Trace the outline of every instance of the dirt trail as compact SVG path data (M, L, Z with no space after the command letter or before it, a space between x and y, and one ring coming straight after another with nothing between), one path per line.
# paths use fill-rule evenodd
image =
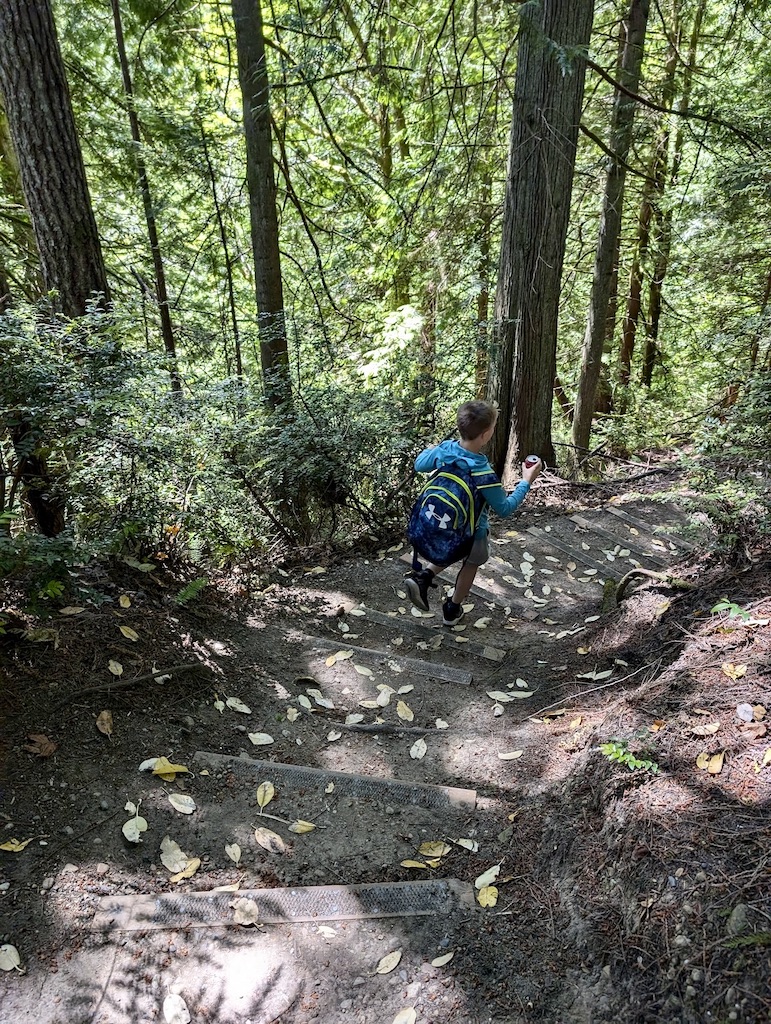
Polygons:
M401 587L401 547L361 559L278 574L246 615L221 599L185 610L153 576L88 581L106 599L41 627L54 633L3 651L9 750L1 771L3 840L33 840L20 852L0 851L0 940L17 946L28 973L0 976L0 1021L119 1023L163 1018L163 999L178 990L194 1021L302 1024L309 1021L465 1022L768 1021L771 911L767 893L771 757L763 717L769 704L769 579L763 565L734 578L703 562L678 508L641 497L570 508L536 502L494 534L494 557L481 573L462 628L447 630L432 616L415 616ZM159 851L165 835L200 864L192 877L173 883ZM619 608L608 602L613 587L633 568L673 575L691 586L643 575ZM169 782L137 771L142 760L162 755L191 769ZM124 842L125 802L139 802L148 826L139 845ZM481 908L474 880L498 864L496 905ZM121 662L124 680L149 675L143 684L83 694L109 681L109 660ZM23 750L28 733L44 734L59 745L50 757ZM112 737L99 734L93 723L102 709L113 713ZM247 913L258 912L256 927L234 923L239 899ZM255 829L276 833L274 853L257 844ZM168 796L193 798L193 814L178 813ZM376 972L382 957L399 950L399 963L388 973ZM155 683L177 664L201 666ZM726 592L735 608L709 614ZM269 781L275 793L268 803L257 787ZM599 749L614 740L619 762ZM749 724L736 715L741 704L750 705Z

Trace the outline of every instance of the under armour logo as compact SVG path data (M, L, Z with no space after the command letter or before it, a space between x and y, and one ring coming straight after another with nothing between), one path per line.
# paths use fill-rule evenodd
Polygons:
M430 504L425 512L425 517L429 519L436 519L440 529L447 529L451 520L451 516L447 513L440 516L436 513L435 505Z

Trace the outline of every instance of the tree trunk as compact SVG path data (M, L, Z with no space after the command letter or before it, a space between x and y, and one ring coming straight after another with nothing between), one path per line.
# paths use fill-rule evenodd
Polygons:
M13 284L27 298L33 301L40 298L45 290L40 272L38 252L28 210L25 203L19 163L12 141L6 113L0 100L0 181L3 193L9 202L7 217L11 225L14 252L9 251L10 260L4 263L4 283L0 301L4 299L6 307L12 300ZM11 272L12 265L16 273Z
M646 334L646 344L643 362L641 382L646 388L651 386L654 366L659 353L659 333L663 296L663 285L669 266L672 238L672 208L662 210L663 204L659 204L657 218L659 226L658 242L655 264L649 290L649 313ZM706 9L706 0L702 0L695 14L690 39L688 55L683 78L679 110L684 113L689 109L698 45ZM668 182L670 189L676 184L683 155L685 140L685 120L680 118L672 149L671 167ZM672 43L673 57L679 54L678 39ZM661 199L667 185L662 178ZM669 131L665 130L666 138L669 144Z
M482 180L480 199L481 211L479 229L480 233L479 244L479 260L477 269L479 280L479 291L477 297L477 336L475 370L475 393L480 397L484 396L486 389L490 335L489 325L490 287L491 268L490 263L490 246L493 211L491 203L492 182L490 174L486 172Z
M101 294L103 302L109 301L109 289L58 41L49 0L4 0L0 5L0 87L19 164L21 181L41 261L41 271L46 289L57 294L59 308L69 317L81 316L95 293Z
M637 330L642 306L643 264L646 257L649 245L652 210L653 180L655 160L655 155L650 176L645 184L638 219L638 231L632 266L630 272L626 311L622 327L622 339L619 357L618 380L623 387L627 387L631 380L631 365L634 352Z
M23 411L15 410L6 413L8 430L16 459L15 477L23 486L24 497L37 527L44 536L53 537L61 533L65 525L65 497L48 471L45 455L47 446L33 419Z
M542 4L524 4L521 15L499 273L495 307L495 351L491 354L487 396L499 404L500 414L491 454L494 466L508 484L518 475L520 458L532 452L555 464L551 428L560 282L570 210L570 197L585 78L585 62L581 55L589 44L593 15L593 0L543 0Z
M243 369L241 345L235 298L235 292L233 276L233 265L223 213L218 196L216 175L211 160L205 129L202 120L199 126L204 157L206 162L219 233L225 265L225 270L228 300L228 309L233 337L236 377L243 378Z
M609 160L601 212L599 237L596 250L591 294L573 422L572 441L578 457L588 449L606 334L615 254L620 236L627 160L631 144L636 102L625 92L617 88L614 100L609 147L613 155ZM636 93L639 85L650 0L631 0L626 22L625 43L619 77L620 85L630 92Z
M276 203L277 190L274 176L269 91L262 17L259 0L232 0L238 58L239 78L243 101L243 114L246 145L247 184L249 193L251 237L255 270L255 288L261 361L266 401L274 409L291 400L287 338L283 298Z
M111 0L115 31L133 144L133 154L143 206L155 276L156 293L161 323L161 329L171 382L172 392L180 395L182 388L177 365L175 337L171 320L163 259L161 252L150 185L142 150L141 132L135 104L134 92L123 34L119 0Z

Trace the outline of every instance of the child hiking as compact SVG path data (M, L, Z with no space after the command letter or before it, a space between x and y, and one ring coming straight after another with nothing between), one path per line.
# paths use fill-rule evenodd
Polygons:
M411 602L421 610L429 611L429 588L436 588L434 576L449 565L462 561L453 592L442 605L443 624L456 625L463 617L462 603L466 599L479 567L489 559L487 506L504 518L508 517L521 505L542 468L540 459L534 465L522 464L522 480L508 496L482 450L492 437L497 421L497 410L487 402L476 400L462 404L458 409L457 422L460 441L448 440L422 451L415 460L415 469L422 473L435 472L414 504L407 533L414 548L413 569L405 576L405 585ZM428 564L423 567L420 557Z

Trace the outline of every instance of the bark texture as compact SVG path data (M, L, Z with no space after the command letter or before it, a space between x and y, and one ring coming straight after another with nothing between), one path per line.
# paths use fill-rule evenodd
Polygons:
M588 448L602 362L602 356L606 335L615 259L621 229L627 160L631 144L636 102L624 91L617 89L614 100L609 148L613 155L609 157L601 209L599 235L595 255L592 286L583 349L581 370L574 412L572 438L578 456ZM638 92L649 9L649 0L632 0L625 21L625 40L619 76L620 84L633 93Z
M46 289L57 292L61 311L72 317L82 314L94 292L109 300L109 290L57 36L49 0L4 0L0 5L0 88L17 157L22 186L40 257L42 274Z
M495 341L490 360L487 397L499 404L500 415L491 453L494 465L508 485L518 475L520 458L534 452L552 464L555 460L551 436L552 409L560 283L570 209L570 198L585 75L584 54L590 38L593 15L593 0L545 0L524 5L521 16L499 274L495 308Z
M172 389L176 394L183 390L177 366L176 345L170 312L164 265L160 245L151 190L143 153L140 126L135 104L135 96L124 38L119 0L111 0L116 39L129 118L133 147L133 154L143 206L154 271L156 291L163 340L168 363Z
M266 400L274 408L288 401L290 396L288 353L283 298L276 204L276 187L273 164L269 91L262 18L259 0L231 0L236 33L239 77L243 100L243 114L247 159L247 181L250 203L250 222L255 272L255 286L261 359Z

